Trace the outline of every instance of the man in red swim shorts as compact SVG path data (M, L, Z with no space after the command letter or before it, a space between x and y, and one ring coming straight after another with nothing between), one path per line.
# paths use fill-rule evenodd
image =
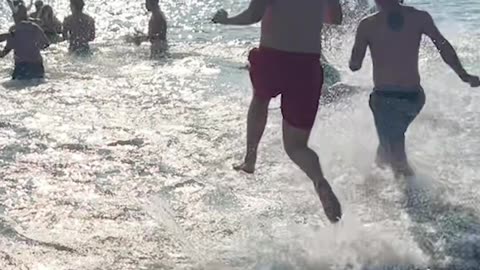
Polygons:
M254 95L248 112L247 131L247 150L244 162L234 168L249 173L254 173L257 156L257 149L266 125L269 103L271 98L281 95L281 107L284 120L283 129L284 146L288 155L308 176L313 182L322 203L325 213L331 222L337 222L342 216L341 206L331 187L324 176L317 155L307 144L317 113L323 80L323 71L320 63L321 47L321 33L323 22L329 23L340 24L342 20L342 13L339 0L251 0L249 7L237 16L229 17L225 10L218 11L214 17L212 22L229 25L249 25L262 21L260 46L250 52L249 58L250 66L250 75L254 90Z

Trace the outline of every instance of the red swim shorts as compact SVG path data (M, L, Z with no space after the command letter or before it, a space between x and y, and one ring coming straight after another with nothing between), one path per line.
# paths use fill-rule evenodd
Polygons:
M319 104L323 82L323 70L320 61L320 54L296 53L287 52L264 47L252 49L249 54L250 70L250 76L254 91L255 96L262 99L269 99L277 96L281 94L281 107L283 118L291 125L298 128L308 130L312 128L315 120Z

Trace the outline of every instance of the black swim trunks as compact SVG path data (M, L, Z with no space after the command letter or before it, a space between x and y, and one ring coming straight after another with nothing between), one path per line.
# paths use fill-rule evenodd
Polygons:
M16 63L15 66L12 76L13 81L14 80L22 80L39 79L44 78L45 73L43 63Z

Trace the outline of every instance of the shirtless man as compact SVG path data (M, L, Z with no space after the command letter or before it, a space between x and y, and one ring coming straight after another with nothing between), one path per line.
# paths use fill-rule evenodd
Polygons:
M257 149L265 128L270 99L278 95L282 94L283 133L284 147L291 160L303 170L313 182L316 191L322 203L326 215L332 223L337 222L342 216L341 206L331 187L324 176L317 155L307 144L317 113L323 80L323 72L320 61L321 49L321 30L324 22L340 24L342 20L342 13L339 0L304 0L300 1L284 0L251 0L249 7L245 11L234 17L229 17L225 10L218 11L214 17L212 22L229 25L249 25L262 21L260 46L249 53L250 75L254 90L254 94L249 108L247 124L247 145L245 161L235 169L250 173L254 173L257 156Z
M405 133L411 123L421 110L425 102L425 96L422 88L418 65L420 41L424 34L431 39L439 51L444 61L457 73L461 80L477 88L480 84L479 77L471 75L465 71L453 47L438 30L431 16L427 12L418 10L412 7L402 5L396 0L375 0L381 11L362 20L358 28L350 62L350 70L355 71L360 69L368 48L370 48L373 64L373 71L374 89L369 102L374 118L379 140L379 144L376 161L380 166L387 165L391 167L397 177L412 176L414 172L408 162L405 150Z
M95 22L93 18L83 12L84 4L84 0L70 0L70 4L72 15L65 18L63 25L63 38L69 41L69 52L74 53L78 55L90 55L90 50L89 43L95 39Z
M47 48L49 45L48 40L43 31L39 26L32 22L27 21L28 18L26 6L19 6L14 16L15 24L15 28L8 38L7 43L3 51L0 52L0 57L2 58L9 54L13 49L14 51L15 67L11 79L18 80L39 79L44 77L44 72L43 61L40 50Z
M55 43L61 40L60 36L62 33L62 24L54 14L53 9L50 5L44 5L37 17L39 21L38 23L44 31L46 35L49 39L51 43Z
M146 8L149 12L153 12L149 22L148 31L148 35L138 32L133 38L134 43L138 46L143 42L150 41L151 43L151 58L156 58L160 57L164 55L168 48L167 37L167 24L166 19L164 14L161 10L159 4L159 0L146 0Z

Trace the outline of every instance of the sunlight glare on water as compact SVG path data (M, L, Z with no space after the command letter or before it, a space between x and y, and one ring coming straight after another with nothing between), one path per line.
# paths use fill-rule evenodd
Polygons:
M96 19L98 36L93 46L94 58L83 60L68 57L66 43L56 44L44 53L47 81L41 84L9 82L12 57L1 60L0 81L0 269L123 269L289 270L298 269L357 269L362 270L417 269L474 270L480 264L480 223L478 219L480 146L479 139L480 93L466 86L448 69L430 43L423 45L420 62L428 104L408 133L409 154L420 175L411 183L395 183L391 175L371 170L377 140L367 101L371 85L371 69L367 60L364 70L357 74L347 72L347 61L353 39L353 25L344 27L325 48L326 57L341 71L344 81L363 91L321 108L310 143L319 153L326 174L346 209L345 219L336 227L329 226L310 182L287 158L282 148L280 132L281 118L279 111L273 107L260 152L258 171L254 177L235 173L230 166L240 159L244 148L246 113L251 91L248 73L243 69L248 51L258 43L258 26L228 27L213 25L208 20L217 8L226 7L235 12L246 6L247 0L159 1L168 19L171 56L158 62L150 61L148 43L137 48L125 43L124 36L146 28L148 16L141 1L110 0L89 0L85 10ZM415 6L431 11L469 69L480 73L478 12L480 5L476 0L438 1L411 0ZM0 29L6 31L11 22L6 3L0 3ZM68 1L46 0L62 18L68 14Z

